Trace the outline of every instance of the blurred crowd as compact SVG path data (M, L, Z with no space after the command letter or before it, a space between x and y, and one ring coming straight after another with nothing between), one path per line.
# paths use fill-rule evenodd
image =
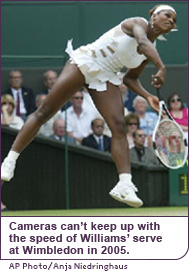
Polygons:
M64 141L67 140L69 144L75 144L92 148L102 151L106 151L111 152L111 132L106 123L96 108L89 94L85 88L82 88L77 91L66 104L62 106L58 112L40 128L38 134L56 140ZM1 122L2 126L8 126L20 130L27 119L44 101L56 82L58 77L57 71L52 70L46 71L43 75L44 89L36 93L30 88L24 86L24 79L21 70L10 70L8 80L10 88L2 91L1 100ZM148 105L145 99L128 90L123 83L119 87L123 99L126 131L126 135L130 149L139 148L138 143L139 132L142 133L143 140L141 140L142 148L148 148L152 149L152 135L158 116ZM188 136L188 109L179 94L175 92L170 95L167 101L168 109L173 117ZM123 79L124 73L120 72L119 76Z
M65 141L69 144L78 145L82 147L92 148L102 152L107 152L111 153L111 131L103 118L96 108L87 90L83 88L77 91L66 104L62 106L58 112L40 128L37 134L54 140ZM128 141L131 162L138 163L148 163L148 165L160 165L152 149L152 136L158 117L157 113L152 110L148 105L145 99L132 92L122 83L119 87L123 101L126 131L125 135ZM45 100L48 94L57 80L58 76L57 72L53 70L46 71L43 75L44 89L36 93L30 88L24 86L24 79L21 70L10 70L8 80L9 84L9 88L2 91L1 100L1 125L10 127L15 129L20 130L27 119ZM167 101L168 109L173 117L183 130L188 139L188 110L187 106L183 101L181 97L177 92L173 92L169 97ZM123 78L124 73L120 73L120 78ZM6 209L2 202L1 209Z

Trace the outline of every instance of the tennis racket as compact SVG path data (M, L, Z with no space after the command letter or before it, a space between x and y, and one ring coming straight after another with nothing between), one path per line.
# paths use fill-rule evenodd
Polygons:
M181 128L173 118L169 112L167 107L165 103L159 93L159 91L157 88L157 95L160 101L160 107L158 119L152 136L153 146L156 156L158 157L162 164L166 166L167 168L176 169L183 167L187 159L188 153L187 141L183 132Z

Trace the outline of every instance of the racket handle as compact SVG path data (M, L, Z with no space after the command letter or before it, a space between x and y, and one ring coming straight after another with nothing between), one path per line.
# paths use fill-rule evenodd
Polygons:
M160 89L156 89L157 94L157 98L158 97L160 101L163 101L163 99L161 95L160 94Z

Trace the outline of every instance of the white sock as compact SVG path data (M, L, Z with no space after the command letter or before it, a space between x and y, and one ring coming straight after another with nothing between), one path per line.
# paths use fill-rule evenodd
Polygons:
M132 178L131 174L127 173L123 173L119 175L119 180L122 182L131 182L131 178Z
M15 160L15 162L18 158L20 154L21 153L18 153L12 150L10 150L8 154L7 158L11 160Z

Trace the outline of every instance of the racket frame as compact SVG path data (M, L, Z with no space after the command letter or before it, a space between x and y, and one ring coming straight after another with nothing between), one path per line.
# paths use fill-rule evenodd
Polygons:
M165 103L161 98L159 103L160 107L158 118L156 125L153 132L152 139L153 147L156 155L163 165L164 165L168 168L173 169L177 169L183 167L187 159L188 155L187 141L185 136L180 126L179 125L174 119L169 112L169 111ZM158 151L157 150L156 141L155 143L155 138L156 132L161 121L162 122L164 121L162 120L161 120L162 112L165 111L170 120L173 121L176 126L181 133L184 141L185 148L186 148L185 152L185 156L182 163L177 166L171 166L166 164L161 157Z

